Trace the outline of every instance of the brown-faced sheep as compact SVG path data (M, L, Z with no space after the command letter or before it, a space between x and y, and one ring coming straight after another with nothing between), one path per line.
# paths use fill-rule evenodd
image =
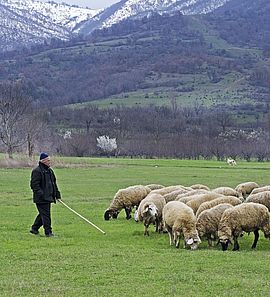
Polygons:
M251 248L255 250L259 236L259 230L263 231L266 238L270 238L270 234L269 215L268 210L266 206L256 203L249 202L251 203L243 203L232 208L225 210L220 221L218 229L218 234L219 240L222 246L222 250L224 251L228 249L228 245L234 240L233 251L239 250L238 238L243 232L254 232L255 237Z
M263 191L265 192L261 192L254 194L252 194L247 198L245 202L247 203L251 202L258 203L264 205L268 208L268 211L270 211L270 191Z
M227 203L222 203L224 204L219 204L209 209L207 209L201 212L197 219L196 227L200 238L205 237L207 238L208 242L208 246L211 247L213 246L213 240L217 239L218 226L223 213L226 209L233 207L232 205Z
M148 228L151 223L155 224L156 228L156 232L158 232L162 231L163 224L162 219L162 212L166 202L163 196L159 194L153 193L151 193L143 199L140 203L138 209L138 220L144 223L145 228L144 233L144 235L149 235L149 233Z
M142 199L146 197L150 192L151 191L148 187L140 185L134 185L136 186L131 186L124 189L120 189L115 195L109 207L105 212L104 215L104 219L108 221L111 217L116 218L121 210L124 209L126 213L126 219L130 219L131 215L132 207L137 206L138 206Z
M253 182L247 182L243 183L240 183L240 184L236 186L235 190L238 192L239 196L240 197L244 197L242 198L246 199L248 195L252 192L252 190L259 187L259 185L257 183Z
M170 245L174 244L179 249L180 237L182 234L184 238L184 248L187 244L192 250L197 249L200 242L201 242L196 229L196 218L191 208L185 204L181 202L177 201L171 201L166 204L163 209L163 218L164 226L168 232L170 240Z
M196 213L196 217L197 217L201 214L200 213L207 209L209 209L216 206L216 205L226 203L230 204L233 206L241 204L242 202L240 199L234 196L223 196L218 198L217 198L213 200L202 203L199 207Z

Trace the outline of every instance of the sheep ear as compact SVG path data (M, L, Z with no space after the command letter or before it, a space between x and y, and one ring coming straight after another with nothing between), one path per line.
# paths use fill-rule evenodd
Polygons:
M187 244L190 245L194 243L192 242L194 242L192 238L191 238L187 240Z
M143 212L143 213L147 213L148 211L148 207L146 207L144 211Z

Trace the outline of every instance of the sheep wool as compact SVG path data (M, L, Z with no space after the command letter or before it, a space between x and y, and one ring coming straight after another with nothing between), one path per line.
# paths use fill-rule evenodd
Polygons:
M184 247L189 245L192 250L197 249L201 241L198 235L196 228L196 218L194 214L192 209L185 204L181 202L177 201L171 201L166 204L163 209L163 218L164 226L168 232L171 246L174 243L177 248L179 248L180 240L180 236L184 236Z
M238 192L239 196L239 197L243 197L245 200L247 196L251 193L253 189L257 188L260 186L255 182L244 182L246 183L242 183L236 186L235 190Z
M190 200L191 200L197 196L199 194L205 194L211 192L203 189L195 189L197 190L193 190L183 194L180 194L174 199L181 202L186 203Z
M216 206L216 205L226 203L230 204L233 206L241 204L242 202L240 199L234 196L224 196L217 198L213 200L202 203L199 207L196 213L196 214L197 219L198 217L204 210L209 209Z
M265 192L261 192L254 194L249 195L245 202L248 203L252 202L257 203L264 205L268 208L268 211L270 211L270 191L263 191Z
M178 195L188 193L188 190L187 190L183 188L184 189L180 189L176 190L164 195L164 197L166 201L166 203L170 201L171 201L175 200Z
M217 193L227 196L232 196L239 197L239 196L238 192L234 189L229 187L219 187L214 189L211 191Z
M145 186L149 188L150 188L151 192L153 190L161 189L165 187L165 186L158 184L149 184Z
M190 188L195 189L203 189L209 191L210 189L208 186L200 184L193 184L195 185L191 185Z
M110 217L117 218L117 217L119 213L122 209L125 209L126 215L126 219L130 219L131 217L130 212L131 214L132 207L137 206L138 206L142 199L146 197L150 192L151 191L148 187L140 185L134 185L136 186L131 186L124 189L120 189L115 195L109 207L105 212L104 215L104 219L109 221Z
M156 193L164 196L165 195L174 191L183 189L186 188L180 185L174 185L176 186L171 186L165 187L161 189L153 190L152 193Z
M223 213L226 209L234 207L232 205L227 203L222 203L224 204L219 204L209 209L207 209L201 212L197 219L196 227L200 238L205 237L207 238L208 242L208 246L210 247L214 246L212 241L217 239L218 226Z
M234 240L233 250L239 250L238 238L243 232L254 232L255 237L252 246L253 250L256 247L259 236L259 230L263 231L266 238L270 238L270 234L269 215L268 210L266 206L256 203L251 202L249 203L243 203L232 208L225 210L220 221L218 229L218 234L219 240L222 246L222 250L224 251L228 249L228 245Z
M201 194L199 195L186 203L187 205L193 209L194 213L195 215L198 209L201 204L207 201L210 201L222 196L221 194L212 192L213 193Z
M251 194L256 194L260 192L269 191L270 191L270 185L266 185L266 186L255 188L252 190Z
M144 223L145 229L144 231L144 235L149 235L148 228L151 223L155 224L156 228L156 232L158 232L162 231L163 226L162 221L162 212L164 207L166 203L165 199L162 195L154 193L151 193L143 199L140 203L138 209L138 220Z

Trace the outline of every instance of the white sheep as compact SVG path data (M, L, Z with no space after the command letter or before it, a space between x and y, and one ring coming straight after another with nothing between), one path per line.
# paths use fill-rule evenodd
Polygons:
M154 190L161 189L165 187L165 186L158 184L149 184L145 186L151 189L151 191Z
M231 166L236 166L237 164L235 160L231 158L228 158L227 160L227 164Z
M170 201L172 201L176 199L178 195L187 193L189 192L188 190L183 188L184 189L180 189L176 190L164 195L164 197L166 201L166 203Z
M269 212L270 210L270 191L263 191L265 192L261 192L254 194L249 195L245 202L248 203L252 202L261 204L265 205L268 209Z
M269 191L270 191L270 185L266 185L266 186L255 188L254 188L250 194L255 194L260 192Z
M239 250L238 238L243 232L254 232L255 237L251 248L255 250L259 236L259 230L263 231L266 238L270 238L270 234L269 215L268 210L266 206L256 203L251 202L249 203L243 203L232 208L225 210L220 221L218 229L218 234L219 240L222 246L222 250L224 251L228 249L228 245L234 241L233 251Z
M116 218L121 210L124 209L126 213L126 219L130 219L131 215L132 207L137 206L138 206L142 199L146 197L150 192L151 191L148 187L140 185L134 185L136 186L131 186L124 189L120 189L115 195L109 207L105 212L104 215L104 219L108 221L111 217Z
M162 223L162 212L166 202L163 196L159 194L153 193L154 194L151 193L143 199L140 203L138 209L138 220L144 223L145 228L144 233L144 235L149 235L148 228L151 223L155 224L156 228L156 232L158 232L162 231L163 224Z
M210 201L207 201L201 204L198 209L196 213L196 215L197 219L201 212L202 212L207 209L209 209L216 206L216 205L223 204L225 203L230 204L233 206L241 204L242 202L240 199L234 196L222 196L220 197Z
M234 189L230 187L222 186L224 187L218 187L212 190L212 192L218 193L226 196L232 196L239 197L239 193Z
M222 203L224 204L219 204L209 209L207 209L201 212L197 219L196 227L200 238L204 237L205 236L207 238L208 242L208 246L211 247L213 246L213 240L217 239L218 226L223 213L226 209L234 207L232 205L227 203Z
M184 238L184 248L187 244L193 250L198 248L198 246L201 241L198 235L196 228L196 218L194 214L192 209L185 204L181 202L177 201L171 201L166 204L163 209L163 218L164 226L168 232L170 240L170 245L174 244L179 249L180 237L182 234Z
M197 196L197 195L202 194L210 193L211 192L203 189L195 189L197 190L193 190L183 194L180 194L174 199L181 202L186 203L190 200L191 200Z
M195 195L192 200L190 200L185 204L187 205L193 209L195 215L198 209L201 204L207 201L210 201L222 196L222 195L218 193L210 192L211 193L201 194L197 195L197 198Z
M161 189L153 190L152 193L156 193L164 196L165 195L174 191L178 190L185 189L185 187L180 185L174 185L176 186L171 186L165 187Z
M243 197L245 200L247 197L254 189L259 187L259 185L255 182L243 182L245 183L241 183L235 187L235 190L239 193L239 197Z
M211 189L207 186L202 184L193 184L195 185L192 185L189 187L195 190L198 189L203 189L208 191Z

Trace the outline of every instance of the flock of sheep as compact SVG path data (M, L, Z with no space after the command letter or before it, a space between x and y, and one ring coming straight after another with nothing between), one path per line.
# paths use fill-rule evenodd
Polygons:
M203 238L207 239L210 248L213 244L213 240L218 240L224 251L228 249L228 244L233 243L233 250L239 250L238 237L243 236L244 232L254 232L255 237L251 248L256 248L257 243L259 236L259 230L261 230L266 238L270 238L270 223L269 219L270 203L270 186L260 187L256 182L246 182L237 185L235 189L228 187L220 187L210 190L206 185L196 184L188 187L180 185L166 187L158 184L142 185L137 185L121 189L116 193L109 207L104 214L104 219L116 218L121 210L124 208L127 220L131 218L132 207L137 207L134 215L135 221L140 221L144 223L144 235L149 235L148 229L150 224L154 224L157 232L168 232L171 246L172 244L179 248L180 238L184 238L184 247L189 247L195 251Z

